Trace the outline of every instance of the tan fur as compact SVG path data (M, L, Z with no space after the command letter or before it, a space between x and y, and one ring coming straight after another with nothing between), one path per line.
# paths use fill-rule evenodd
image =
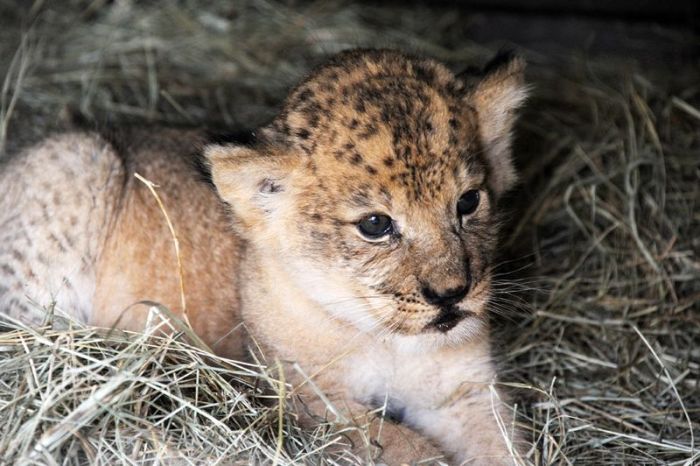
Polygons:
M252 338L268 360L280 360L297 391L303 420L311 424L318 415L369 426L381 448L365 451L354 437L355 450L368 462L400 463L441 456L458 464L511 464L510 413L498 399L485 314L490 291L490 259L496 246L498 197L516 182L509 149L513 113L524 97L521 61L512 60L496 66L472 85L434 61L407 57L396 52L367 50L342 54L319 69L291 93L279 117L260 130L253 146L208 145L205 150L216 191L202 180L191 159L206 143L200 134L172 130L155 134L138 131L115 137L116 145L94 134L68 134L48 139L10 161L0 170L0 182L10 190L0 201L0 310L14 317L35 323L40 318L27 303L27 297L98 326L143 329L150 302L158 302L181 315L179 277L172 239L157 201L133 175L136 171L157 185L180 242L188 317L196 332L221 355L242 358ZM361 236L356 223L372 212L391 215L396 232L376 240ZM481 193L477 210L463 217L456 215L457 200L469 189ZM404 423L380 422L373 410L383 404ZM312 385L323 391L333 408L317 397ZM507 425L503 434L497 425L496 415ZM446 302L459 289L466 294Z

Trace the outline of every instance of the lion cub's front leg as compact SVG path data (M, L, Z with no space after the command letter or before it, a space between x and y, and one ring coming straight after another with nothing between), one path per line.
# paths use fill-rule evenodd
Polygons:
M511 409L506 405L494 383L495 377L494 365L489 354L488 342L483 341L460 348L446 348L423 355L404 355L399 363L402 368L396 382L406 381L402 386L397 387L397 391L406 403L406 422L435 441L454 464L479 465L513 465L520 446L518 433L513 429L513 417Z
M305 398L304 407L300 410L302 423L312 425L320 418L332 420L337 424L336 428L346 439L337 445L342 449L350 448L352 452L362 464L413 465L428 465L447 461L439 448L425 436L406 426L382 418L378 411L343 397L333 397L324 401L309 393ZM328 402L332 404L335 413L331 412Z

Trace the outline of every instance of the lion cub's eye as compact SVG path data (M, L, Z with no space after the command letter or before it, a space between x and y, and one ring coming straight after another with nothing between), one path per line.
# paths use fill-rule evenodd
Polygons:
M390 216L380 214L370 214L361 219L357 226L362 235L369 239L377 239L390 234L393 232L393 222Z
M480 198L479 190L469 190L463 194L460 198L457 203L457 212L460 217L463 216L469 215L475 212L478 206Z

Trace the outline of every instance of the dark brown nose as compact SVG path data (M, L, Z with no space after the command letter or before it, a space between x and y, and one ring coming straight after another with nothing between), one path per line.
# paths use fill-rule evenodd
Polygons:
M470 288L470 281L468 276L465 284L459 287L446 289L439 292L428 286L422 286L422 294L428 303L439 306L451 306L461 301L467 294Z

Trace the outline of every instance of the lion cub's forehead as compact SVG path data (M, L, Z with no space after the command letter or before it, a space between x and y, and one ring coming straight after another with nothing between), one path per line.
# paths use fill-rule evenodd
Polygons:
M467 156L475 152L476 116L463 101L464 85L444 66L431 60L410 58L390 51L345 53L320 69L291 94L282 113L272 126L302 152L311 158L313 167L319 171L348 177L348 187L357 178L376 180L371 184L392 192L405 191L408 197L418 199L438 196L441 190L451 185L464 169Z

